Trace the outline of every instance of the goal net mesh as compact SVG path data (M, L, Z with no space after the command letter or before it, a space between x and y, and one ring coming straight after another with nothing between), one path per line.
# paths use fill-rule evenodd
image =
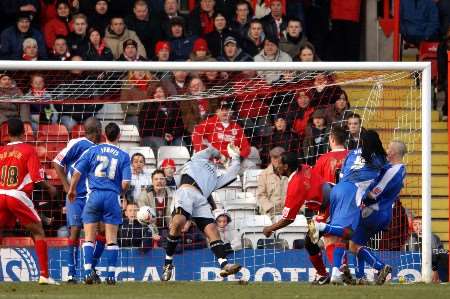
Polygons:
M245 266L240 273L228 279L271 280L310 280L314 274L304 249L306 218L311 216L309 211L302 210L292 227L267 239L262 234L263 227L279 219L283 206L287 178L272 180L274 174L260 178L262 171L270 165L270 152L275 146L300 153L303 162L313 166L317 158L328 151L328 134L331 127L342 126L348 130L347 147L356 149L361 128L377 130L385 146L393 139L404 141L409 149L405 159L408 175L400 199L395 205L393 220L388 230L377 235L369 244L385 260L395 264L394 277L420 273L420 237L413 231L412 218L421 216L421 72L385 71L367 71L229 72L211 71L186 72L182 71L160 72L133 71L125 72L45 71L33 73L26 71L8 71L1 74L0 99L1 121L17 116L28 122L25 139L35 146L48 179L59 188L59 195L52 200L44 191L34 191L33 201L43 220L47 236L51 238L51 268L55 277L64 279L67 272L65 257L68 232L65 215L65 193L50 163L70 139L84 136L83 120L91 116L99 118L104 126L111 121L121 126L120 146L132 154L141 153L145 158L144 172L134 171L132 187L123 206L124 222L119 232L120 256L117 272L120 280L159 280L164 256L163 248L168 231L172 191L159 193L160 185L152 186L151 175L156 168L175 166L174 180L178 181L180 169L193 153L209 143L218 148L224 156L218 163L219 172L224 171L227 163L226 143L233 142L241 148L242 170L237 180L227 187L212 193L216 204L232 220L221 232L223 238L231 244L228 258ZM175 260L175 278L189 280L221 280L217 263L208 249L208 242L193 224L183 235ZM134 220L143 192L154 199L156 221L151 227L144 227ZM29 246L28 233L18 224L13 230L3 231L3 246L11 248ZM2 249L2 264L21 255L12 249ZM4 122L1 128L1 144L8 143L7 129ZM360 118L360 126L348 125L348 119ZM82 261L78 258L80 270Z

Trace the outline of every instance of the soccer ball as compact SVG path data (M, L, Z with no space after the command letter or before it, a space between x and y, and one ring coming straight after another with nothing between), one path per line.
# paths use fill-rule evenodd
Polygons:
M136 217L139 223L143 224L144 225L149 225L152 221L154 212L153 214L153 211L154 209L148 206L142 206L138 211Z

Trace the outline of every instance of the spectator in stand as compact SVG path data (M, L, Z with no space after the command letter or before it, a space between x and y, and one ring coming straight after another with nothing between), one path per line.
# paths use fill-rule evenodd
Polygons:
M144 226L138 222L136 218L138 207L135 203L129 203L126 207L125 214L125 218L122 224L120 225L118 233L118 245L122 248L138 248L145 253L149 251L152 247L152 240L159 239L157 235L153 234L152 229L153 225Z
M189 82L188 88L188 94L192 96L192 100L184 100L180 102L181 115L182 117L185 130L185 134L190 136L193 132L196 125L203 121L207 118L212 114L214 114L218 105L215 99L208 99L204 98L205 85L201 79L197 77L193 77ZM185 142L189 144L191 142Z
M352 150L361 147L361 145L359 142L361 133L365 130L362 126L362 121L360 115L356 113L352 113L347 117L348 135L345 146L347 149Z
M244 159L249 156L251 147L242 127L236 122L231 119L232 115L231 104L225 101L222 101L216 110L216 114L207 118L206 120L195 126L194 131L192 134L192 140L194 151L197 152L206 148L206 143L208 143L219 151L226 159L230 159L227 149L228 144L231 143L240 148L240 156ZM245 167L242 164L241 167Z
M32 38L26 38L23 43L23 53L21 59L21 60L30 61L35 61L39 59L40 61L40 57L38 57L38 46L36 40Z
M183 133L183 127L182 118L180 114L179 101L167 101L166 97L167 93L161 84L156 84L150 91L150 96L153 100L144 104L139 114L139 127L141 134L141 142L146 146L151 146L153 150L156 154L160 146L167 145L179 146L184 144L182 139Z
M28 15L28 17L32 22L33 27L39 27L40 4L38 0L2 0L0 3L0 30L7 27L12 25L16 19L18 13Z
M206 88L207 89L223 86L229 82L225 81L228 79L228 73L226 72L222 72L211 70L207 70L209 71L200 72L199 71L200 75L198 75L202 80L203 81ZM213 58L209 59L205 61L212 62L216 62L217 60Z
M288 178L280 175L276 172L281 158L281 154L286 150L282 147L277 146L270 149L270 163L267 168L262 171L257 179L258 179L258 185L256 193L257 203L260 215L267 215L273 219L276 215L281 215L284 207L284 202L287 189Z
M194 41L198 38L195 36L188 36L185 31L185 23L183 17L173 17L170 21L170 33L171 31L170 41L172 52L172 61L185 61L188 59L193 47Z
M333 46L329 48L330 52L329 54L333 61L360 61L360 41L361 37L360 28L360 20L361 0L348 0L344 1L336 0L330 0L330 9L331 31L329 44ZM414 1L406 0L410 3Z
M124 102L148 99L150 97L152 88L152 81L155 79L151 73L146 71L130 71L128 74L128 80L124 84L121 90L120 100ZM123 121L127 124L139 125L138 119L143 103L122 103L122 109L125 115L125 120Z
M135 31L140 40L144 46L147 54L147 58L150 60L153 58L152 55L154 52L157 41L162 39L162 34L160 24L160 19L158 15L154 15L150 14L148 5L145 0L138 0L134 2L133 13L125 18L125 22L128 29Z
M45 43L48 49L51 49L57 36L62 36L67 37L72 30L73 24L71 19L70 8L69 4L67 0L58 0L56 4L56 8L57 16L49 21L45 24L44 29Z
M39 0L40 4L40 13L39 17L40 27L43 28L47 22L48 22L54 18L58 18L57 10L56 8L59 0ZM69 1L69 3L71 6L73 1Z
M44 39L41 32L36 29L31 27L31 22L30 15L26 13L18 13L16 24L9 27L2 31L0 37L0 59L20 60L22 58L23 50L23 43L26 38L33 38L37 41L38 49L38 56L42 59L47 59L47 51L46 51Z
M235 251L243 249L241 237L237 229L230 226L231 220L232 222L230 215L225 210L221 209L217 209L212 212L214 212L214 216L218 231L219 231L221 239L224 243L226 251Z
M67 39L63 36L57 36L55 39L52 49L49 56L49 60L60 61L65 61L70 59L71 57L71 53L69 52L66 40Z
M317 74L314 78L313 83L313 87L310 91L311 102L311 106L318 108L326 108L329 104L334 104L337 99L341 93L341 88L337 85L332 85L333 81L332 77L328 74L322 72Z
M327 123L332 126L335 125L341 125L346 119L346 114L349 114L350 105L347 94L344 90L341 90L341 92L335 103L328 106L325 111L325 115L327 120Z
M139 55L145 58L147 57L145 49L136 33L132 30L126 28L123 17L119 16L115 16L110 19L110 24L106 30L105 37L104 39L106 44L112 51L114 59L118 59L124 50L123 43L130 39L136 42L137 46L137 50Z
M68 34L67 39L67 44L69 48L69 52L73 55L77 55L85 57L89 47L89 39L87 35L87 27L88 29L87 17L83 14L77 14L73 16L73 31Z
M229 36L225 39L224 44L223 55L218 58L218 61L240 62L246 62L253 61L253 57L248 54L241 49L238 44L237 40L233 36Z
M270 13L261 19L263 25L264 31L266 35L280 38L282 36L282 32L287 28L287 20L282 11L286 9L283 6L282 0L270 0Z
M317 55L315 48L312 44L307 41L301 45L297 54L293 57L293 61L310 62L316 61L320 61L320 59Z
M40 123L56 123L58 119L58 116L54 107L53 104L30 104L30 119L32 127L34 132L38 132L38 127ZM51 97L47 91L45 87L45 80L42 74L37 73L32 75L30 81L30 89L26 95L25 93L26 98L34 101L45 100L49 100Z
M88 18L88 24L92 27L96 28L102 33L102 37L104 35L105 31L109 24L110 19L109 8L109 2L106 0L96 0L95 3L94 8L92 12L84 12L87 14Z
M270 157L270 150L275 146L280 147L289 152L296 152L299 150L300 144L298 137L292 130L285 118L281 115L274 116L274 121L273 132L268 136L264 138L262 143L261 158L265 165Z
M212 57L207 44L206 40L202 38L197 38L199 39L196 39L193 46L192 51L189 57L189 61L204 61L208 60Z
M185 25L188 17L180 12L179 9L179 4L178 0L165 0L164 3L164 11L161 16L161 26L163 37L168 40L171 36L171 20L176 17L178 17L182 19Z
M305 131L305 137L303 143L303 149L305 161L308 165L313 166L315 165L317 159L328 151L328 141L329 129L327 125L326 117L324 111L320 110L315 110L311 117L311 123L307 127Z
M25 104L16 104L9 102L2 101L0 104L0 124L7 120L11 118L15 118L19 117L23 121L30 121L29 110L29 106ZM0 98L12 98L24 96L22 92L14 83L11 77L8 74L4 73L0 75Z
M86 60L91 61L113 61L113 55L111 49L107 47L105 43L102 34L102 30L94 28L90 28L87 35L89 41L88 45L88 49L85 55L86 56Z
M123 42L123 52L119 57L119 58L115 60L120 61L144 61L147 59L139 54L138 48L138 44L135 40L131 39L128 39Z
M173 96L186 94L188 91L188 87L190 80L189 73L185 71L175 71L171 72L168 76L164 76L161 80L161 83L167 92L167 96Z
M255 19L250 22L249 29L245 36L243 37L242 42L242 47L244 51L253 57L260 53L264 46L265 34L263 30L263 26L260 20Z
M449 280L440 279L440 271L448 275L448 257L446 262L445 260L447 254L439 237L435 234L431 234L432 261L432 282L436 283ZM422 251L422 216L417 216L413 218L412 224L413 232L412 232L406 245L406 250L418 252ZM439 268L444 268L443 271Z
M302 22L298 19L291 18L288 22L286 30L282 32L282 35L280 41L280 50L281 50L287 53L294 59L298 54L301 47L307 40L306 36L303 31Z
M170 50L171 52L170 43L167 41L158 41L155 46L155 56L157 61L169 61L170 59Z
M310 118L314 111L314 108L310 105L311 101L310 97L306 91L299 91L295 101L294 101L289 105L286 117L287 117L288 122L292 124L292 131L297 134L302 144L304 137L306 128L310 121Z
M404 40L409 43L413 44L414 46L419 47L420 42L430 40L435 41L439 40L440 34L438 5L436 0L400 0L400 31Z
M145 165L145 157L140 153L136 153L131 156L132 179L131 180L130 187L127 192L127 196L126 197L128 202L137 203L140 197L141 193L147 190L151 185L151 174L144 169Z
M174 176L174 175L176 171L176 165L174 160L172 159L164 159L161 164L159 168L163 170L166 180L166 185L176 190L177 186Z
M213 58L217 58L224 55L223 50L224 42L227 37L231 36L235 37L233 33L229 30L226 18L224 13L216 11L213 16L214 26L214 31L211 32L205 35L205 40L207 41L208 47Z
M189 16L189 26L188 26L191 31L193 35L202 36L206 35L214 30L214 23L213 16L216 10L216 0L200 0L200 4L194 8L191 12Z
M252 18L252 10L249 2L245 0L239 0L236 5L234 17L230 22L230 28L233 33L240 39L245 38L248 32Z
M266 36L264 43L264 48L259 54L254 57L254 62L291 62L292 58L286 52L279 50L279 39L274 36ZM268 72L258 71L258 76L265 78L266 82L270 84L274 83L274 82L279 80L282 76L282 72Z
M148 189L141 192L138 202L138 207L147 206L155 209L156 219L156 226L161 235L162 235L161 231L164 231L168 229L172 213L175 209L174 205L175 203L173 199L173 189L166 186L166 179L163 170L158 169L153 172L151 176L151 180L152 184Z

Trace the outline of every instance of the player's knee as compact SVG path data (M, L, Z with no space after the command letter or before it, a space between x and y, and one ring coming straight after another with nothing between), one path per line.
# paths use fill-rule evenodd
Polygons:
M26 226L28 230L32 233L33 237L35 240L44 239L45 237L45 233L42 224L39 222L35 222L37 223L31 223Z
M312 242L309 236L307 235L305 238L305 248L310 256L313 256L319 254L321 250L319 246L319 245L312 243Z
M349 251L356 254L358 251L360 247L359 245L351 241L349 243Z
M214 223L214 219L210 218L208 218L196 217L194 220L197 226L200 230L206 234L207 232L206 230L207 226L213 223Z

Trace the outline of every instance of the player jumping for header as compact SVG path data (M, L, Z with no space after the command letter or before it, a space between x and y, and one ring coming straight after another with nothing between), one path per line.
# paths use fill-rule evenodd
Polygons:
M229 143L227 150L232 160L229 167L225 173L219 176L217 175L216 166L212 161L213 158L220 159L220 152L211 146L194 154L189 162L183 167L180 186L174 193L175 205L175 209L171 220L169 233L167 240L165 263L161 280L166 281L170 280L172 276L173 266L173 257L182 229L188 220L192 219L209 240L211 249L217 258L221 268L220 276L225 277L229 275L237 273L242 267L238 264L229 264L227 260L223 241L221 240L220 235L215 223L210 204L207 199L212 192L229 184L236 179L238 173L240 168L240 153L238 148Z

